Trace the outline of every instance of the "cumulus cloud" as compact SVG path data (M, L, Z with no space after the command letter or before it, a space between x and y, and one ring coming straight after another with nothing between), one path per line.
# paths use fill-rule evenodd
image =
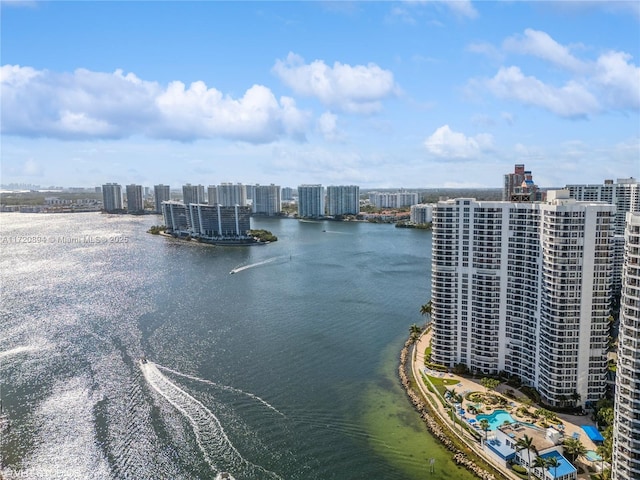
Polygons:
M132 73L124 74L120 69L113 73L95 72L80 68L72 73L59 73L12 65L3 65L0 71L0 91L3 101L1 114L3 134L30 136L45 136L66 139L101 138L120 138L137 135L176 140L190 140L219 137L254 143L271 142L285 135L301 139L309 121L309 114L297 108L294 99L287 97L277 99L267 87L255 84L239 98L232 98L200 81L195 82L188 86L178 80L165 86L155 82L142 80Z
M502 67L494 77L486 82L487 88L498 97L517 100L525 104L544 108L558 115L566 117L574 117L585 116L599 110L599 102L591 92L584 86L575 81L569 81L563 86L558 88L544 83L533 76L525 76L518 67Z
M530 29L526 29L523 35L512 36L506 39L503 43L503 47L506 51L534 56L550 62L557 66L578 72L582 72L586 70L587 64L572 55L569 48L558 43L549 35L545 32Z
M633 63L632 56L624 52L611 51L600 54L596 59L581 59L571 53L571 49L557 42L545 32L527 29L524 34L507 38L503 43L504 51L537 57L556 67L561 67L567 74L567 78L555 85L542 79L543 72L537 75L541 78L524 74L519 66L502 66L493 78L470 81L471 90L478 88L490 90L497 97L521 102L526 105L540 107L562 117L584 117L612 110L630 110L637 111L640 107L640 67ZM484 53L481 49L471 46L468 50ZM553 77L557 77L557 71L552 71Z
M447 125L440 127L430 136L425 140L424 144L427 150L431 155L442 158L463 160L472 159L485 152L493 149L493 137L489 134L480 134L473 137L468 137L462 133L454 131Z
M399 89L395 83L393 73L374 64L350 66L336 61L332 67L319 60L306 64L302 57L290 52L285 60L277 60L272 70L277 77L299 95L318 98L324 105L340 109L346 112L368 114L379 111L382 107L381 100L396 94Z
M338 129L337 119L338 119L337 115L330 112L324 112L318 119L317 124L318 130L323 136L325 140L332 141L339 141L343 139L343 135Z

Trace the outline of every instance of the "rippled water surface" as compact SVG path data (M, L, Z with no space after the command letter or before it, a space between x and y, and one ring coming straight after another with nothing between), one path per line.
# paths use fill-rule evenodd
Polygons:
M52 215L4 214L0 217L2 294L0 336L0 376L4 409L11 416L11 430L1 435L2 473L8 478L51 479L213 479L219 471L229 471L238 479L370 479L473 478L450 463L450 455L431 439L400 388L395 375L399 351L412 323L420 323L419 306L429 298L430 232L359 223L302 223L292 220L252 220L254 227L270 229L280 240L267 246L222 248L177 241L145 233L159 218L88 214ZM436 458L436 473L428 473L427 460ZM39 244L21 242L37 235Z

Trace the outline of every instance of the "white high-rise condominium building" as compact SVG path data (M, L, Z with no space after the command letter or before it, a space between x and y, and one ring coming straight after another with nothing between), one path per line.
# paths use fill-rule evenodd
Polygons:
M427 224L432 222L434 204L417 204L411 206L410 211L410 221L416 224Z
M201 204L205 202L205 194L203 185L195 185L187 184L182 187L183 193L183 202L186 206L192 203L197 204Z
M324 197L324 189L322 185L317 184L315 185L302 185L298 186L298 216L301 218L317 218L325 216Z
M412 192L398 192L394 193L378 192L371 192L369 195L370 202L378 208L399 208L418 204L418 193Z
M170 200L170 186L168 185L159 184L154 186L155 211L157 213L162 213L162 203Z
M617 236L615 240L614 273L614 292L619 293L621 289L622 265L624 242L625 219L627 212L640 212L640 185L636 178L618 178L615 183L611 180L605 180L603 184L582 184L568 185L564 188L569 190L571 198L582 201L600 201L615 205L617 209L615 225L615 232Z
M218 203L224 206L233 206L237 205L242 206L247 206L247 198L246 187L242 184L222 183L217 186Z
M548 201L544 203L487 202L464 198L439 202L433 210L432 293L434 335L432 357L435 362L451 367L462 363L473 371L488 374L502 371L519 376L523 383L537 389L544 403L555 406L583 405L588 401L598 401L605 392L608 320L610 314L612 241L615 207L600 203L578 202L569 198L566 190L548 192Z
M144 206L143 187L140 185L131 184L126 186L127 204L127 213L139 213L144 211Z
M263 185L256 185L254 191L254 195L252 207L253 214L272 216L277 215L282 211L281 188L277 185L272 184L267 186Z
M570 197L582 201L600 201L616 205L617 209L616 220L616 234L623 235L625 230L625 220L627 212L636 212L640 211L640 185L636 178L618 178L615 184L612 180L607 180L602 184L596 184L590 185L584 184L568 185L565 187L570 193Z
M326 206L327 214L331 216L342 215L356 215L360 212L359 203L359 199L360 195L359 190L359 186L351 185L347 186L328 186L327 191Z
M103 206L105 211L110 212L121 211L123 208L123 200L122 189L120 185L115 183L108 183L103 185L102 184Z
M616 376L612 468L612 480L630 480L640 478L640 213L626 213L626 221L623 280L618 345L618 359Z
M208 204L214 206L212 205L216 205L219 203L218 199L218 195L217 188L215 185L209 185L207 188Z

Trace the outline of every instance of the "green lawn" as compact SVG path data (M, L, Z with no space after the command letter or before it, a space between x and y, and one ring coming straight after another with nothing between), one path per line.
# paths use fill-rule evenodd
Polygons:
M441 395L443 395L448 387L452 385L457 385L460 381L456 379L444 378L429 376L431 382Z

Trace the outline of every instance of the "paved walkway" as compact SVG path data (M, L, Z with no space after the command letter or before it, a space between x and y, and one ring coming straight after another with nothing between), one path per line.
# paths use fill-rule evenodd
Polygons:
M435 400L430 406L433 410L433 404L437 405L437 414L444 420L446 424L452 426L450 418L441 402L426 388L419 372L423 371L425 364L424 352L430 344L432 335L431 328L416 341L412 363L412 371L414 379L425 396L429 396ZM587 425L596 426L589 416L578 416L563 414L557 414L564 424L565 436L577 435L587 450L596 450L596 446L589 438L581 427ZM475 451L497 468L508 478L519 479L511 470L506 468L491 455L484 455L483 449L472 436L459 428L452 431L461 438ZM478 380L447 373L442 373L442 378L458 382L449 387L461 394L466 391L475 391L484 392L485 389ZM508 389L513 390L516 398L527 397L521 392L505 384L501 384L496 390L501 393ZM589 473L578 475L579 479L590 479ZM522 405L516 400L511 408L517 408ZM531 409L541 408L534 404ZM586 466L583 462L583 467L586 471Z

